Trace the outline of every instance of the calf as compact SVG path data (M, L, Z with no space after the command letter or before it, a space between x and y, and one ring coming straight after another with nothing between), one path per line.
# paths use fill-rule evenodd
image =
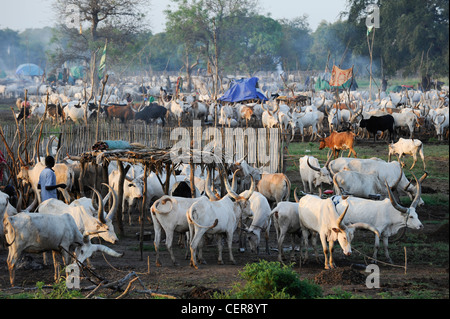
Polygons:
M319 151L326 147L331 149L333 153L334 159L338 156L341 150L349 150L348 156L349 158L351 153L356 159L357 155L353 148L355 136L354 132L331 132L330 136L319 139L320 146L319 147Z
M339 216L333 202L330 198L324 199L314 195L306 195L300 199L298 209L300 224L305 228L315 233L318 233L321 241L325 258L325 269L335 268L333 262L332 255L334 243L337 239L345 255L351 255L351 242L353 238L353 232L356 227L369 229L378 234L378 232L371 226L367 224L359 223L346 226L342 221L348 209L348 204L343 213Z
M426 170L426 166L424 158L423 148L423 144L420 140L416 139L406 139L400 138L397 143L393 143L389 144L389 152L388 159L389 163L393 154L398 154L398 160L404 167L404 163L401 162L401 158L404 154L413 156L413 163L410 169L411 171L415 165L417 161L417 153L419 153L423 163L424 170Z

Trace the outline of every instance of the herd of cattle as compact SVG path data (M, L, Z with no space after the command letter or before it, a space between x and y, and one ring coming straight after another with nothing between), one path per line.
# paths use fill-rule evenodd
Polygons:
M272 100L264 104L254 103L247 104L221 105L195 99L194 94L167 101L163 94L159 103L143 104L138 111L133 107L133 103L107 104L100 107L105 116L118 118L122 121L141 120L159 120L163 125L168 118L182 123L186 119L200 119L210 122L217 117L219 124L228 126L261 124L265 127L279 127L294 134L298 128L302 137L309 132L320 137L320 149L327 147L334 151L322 168L313 156L305 156L299 159L299 171L303 185L303 195L299 200L294 189L295 202L290 202L291 182L284 173L267 174L239 159L228 172L203 170L198 166L194 173L196 197L192 199L189 180L189 166L184 166L178 175L170 177L170 194L165 194L159 181L166 178L152 172L145 181L143 166L131 163L123 185L123 203L118 203L119 169L111 162L108 167L108 194L104 197L93 187L93 198L81 196L76 182L81 170L80 163L67 158L54 166L57 182L68 185L62 197L41 202L37 182L44 165L27 163L19 155L20 169L17 179L24 185L30 185L35 194L33 203L22 210L22 192L16 208L10 204L13 194L0 193L0 235L9 250L7 261L11 284L14 284L14 267L23 252L36 253L60 250L66 263L69 259L69 252L74 252L81 263L98 250L114 256L122 256L105 245L91 244L91 238L98 236L112 245L118 240L113 224L119 204L132 222L132 213L142 199L145 182L147 202L145 209L152 217L156 255L156 264L160 266L159 248L163 235L173 263L177 263L172 250L175 233L187 235L191 258L190 263L195 269L202 260L202 244L206 237L217 235L218 262L222 264L223 236L227 239L230 260L234 262L232 251L233 235L239 226L246 234L251 250L259 252L260 240L265 237L268 252L269 227L273 224L277 234L279 261L283 261L283 242L286 235L301 235L306 249L303 259L307 259L307 248L310 240L315 244L318 236L322 244L326 269L334 267L332 256L333 244L338 241L345 255L351 255L351 244L356 229L367 229L375 234L374 259L382 239L387 260L391 262L388 251L388 239L404 228L423 229L415 209L424 203L421 198L421 185L427 174L409 181L404 173L401 158L404 153L414 155L414 164L419 153L426 169L421 142L412 138L416 127L425 130L434 130L439 139L443 139L448 130L448 90L383 95L371 102L363 92L342 93L337 103L334 95L323 92L310 95L310 104L301 106L289 106ZM376 136L386 130L390 133L389 156L388 162L378 158L359 159L352 146L356 134L370 133ZM99 108L70 99L66 102L51 101L56 110L61 110L58 119L79 121ZM321 192L322 184L334 185L335 196L325 198ZM95 185L92 179L96 173L94 167L88 167L83 185ZM401 138L394 144L394 136L399 128L409 129L409 139ZM30 103L30 115L40 115L43 103ZM409 207L399 205L398 196L409 196L411 203ZM337 157L337 152L348 148L355 158ZM331 136L324 136L323 121L326 116ZM225 186L223 197L219 196L221 184ZM394 154L398 155L399 161L389 161Z
M166 87L148 88L142 85L132 89L123 89L122 93L117 87L108 87L99 108L100 95L86 104L86 94L83 94L83 87L64 86L55 88L48 86L40 87L40 95L28 94L27 108L22 109L23 102L21 97L16 102L20 112L16 117L20 120L24 115L41 117L45 111L46 93L50 94L47 109L49 117L61 121L73 121L79 123L97 117L97 111L103 117L109 119L117 119L123 122L138 121L164 123L168 120L172 123L191 125L193 120L200 120L225 126L280 127L291 132L293 136L298 132L304 142L304 134L312 134L311 138L324 135L324 125L328 125L329 132L350 129L361 136L372 135L376 137L378 132L388 131L390 140L395 140L400 130L406 131L406 136L412 138L417 128L427 132L441 140L448 136L449 115L448 110L448 85L441 90L434 89L424 92L417 90L407 90L397 93L382 92L375 96L370 97L367 91L342 92L338 98L334 92L323 91L317 92L310 91L296 92L299 96L307 97L308 105L296 106L284 104L280 91L269 91L273 86L263 85L269 89L264 92L271 99L264 103L214 103L207 94L189 93L182 93L176 96L167 92ZM159 96L158 100L151 103L142 97ZM138 103L130 102L130 98L135 99Z

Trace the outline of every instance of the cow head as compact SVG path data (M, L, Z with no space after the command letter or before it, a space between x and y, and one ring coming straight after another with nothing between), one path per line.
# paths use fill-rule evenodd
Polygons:
M328 184L332 184L332 178L330 174L330 172L327 167L331 158L330 156L328 160L324 167L320 168L321 167L316 167L310 164L309 157L308 155L307 162L308 166L312 169L318 173L314 174L314 178L313 182L315 187L319 187L322 183Z
M330 236L332 240L337 240L342 248L344 254L348 256L352 254L351 247L351 243L354 237L354 231L358 228L367 229L375 233L379 238L379 233L377 229L370 225L366 223L356 223L348 225L345 225L344 220L346 214L349 208L349 204L346 200L347 196L342 197L346 205L346 206L344 211L335 222L336 226L332 228L332 235ZM330 201L329 206L331 205L333 209L337 212L336 207L331 199L326 199Z
M96 232L100 237L109 242L114 243L118 240L114 230L113 221L115 214L118 208L117 196L113 188L107 184L101 184L109 187L109 192L107 196L103 199L100 193L96 189L92 188L98 199L98 205L96 213L98 217L95 221L90 219L89 232ZM104 212L104 207L109 197L111 193L113 197L112 209L110 209L109 213ZM94 198L92 198L90 210L92 211L97 205L95 203Z
M411 204L409 208L404 207L398 203L392 193L392 191L385 179L385 183L392 206L398 211L399 211L404 219L400 222L399 228L402 227L408 228L415 229L423 229L423 225L420 221L417 214L416 209L420 201L421 193L421 184L423 180L427 177L428 173L426 172L418 181L415 175L411 172L416 182L416 187L417 189L415 197ZM404 231L403 233L400 237L404 235Z
M254 178L250 175L251 180L251 184L250 189L239 194L236 193L229 184L228 180L225 175L224 180L226 189L229 196L235 200L235 205L238 205L241 211L241 215L244 216L252 216L253 214L251 210L250 205L249 199L252 195L256 188L256 184Z

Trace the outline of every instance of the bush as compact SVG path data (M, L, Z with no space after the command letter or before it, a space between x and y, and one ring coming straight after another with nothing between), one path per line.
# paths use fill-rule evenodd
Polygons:
M308 280L300 280L297 274L293 271L292 266L282 265L277 262L269 262L264 260L257 263L247 264L240 273L240 277L247 282L243 285L239 283L235 284L231 290L227 293L217 294L214 295L215 298L234 299L309 299L323 296L321 287Z

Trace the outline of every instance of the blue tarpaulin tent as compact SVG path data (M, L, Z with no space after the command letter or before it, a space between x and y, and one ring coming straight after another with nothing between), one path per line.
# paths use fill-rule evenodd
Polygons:
M16 71L16 75L35 76L42 76L44 73L44 71L38 66L34 64L29 63L27 64L22 64L17 67Z
M266 101L268 100L260 90L256 88L258 81L258 77L251 77L253 78L245 79L235 80L231 83L231 87L227 90L223 96L219 98L220 101L229 102L238 102L255 99Z

